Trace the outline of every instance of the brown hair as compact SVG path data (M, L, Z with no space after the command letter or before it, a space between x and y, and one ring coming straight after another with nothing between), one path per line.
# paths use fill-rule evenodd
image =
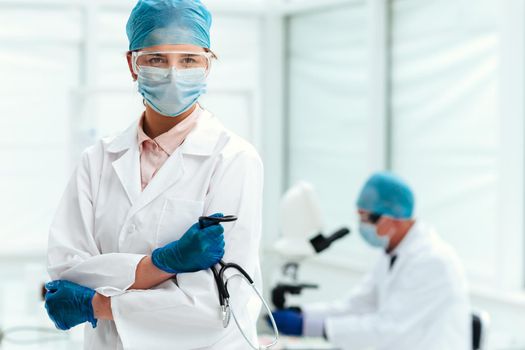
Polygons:
M204 48L205 52L208 52L212 54L212 58L215 59L219 60L218 59L218 58L216 54L210 49L206 48Z

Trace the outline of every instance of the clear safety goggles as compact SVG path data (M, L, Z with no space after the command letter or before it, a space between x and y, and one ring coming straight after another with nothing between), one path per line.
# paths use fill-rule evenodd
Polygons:
M198 81L206 78L209 73L213 56L211 52L172 51L134 51L132 54L132 64L133 72L139 76L153 80L160 80L174 73L178 76L188 80Z

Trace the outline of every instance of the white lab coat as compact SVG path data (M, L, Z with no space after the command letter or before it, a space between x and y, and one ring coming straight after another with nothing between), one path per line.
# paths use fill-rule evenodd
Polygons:
M391 256L386 254L381 257L373 270L347 299L339 302L322 303L304 306L304 333L319 336L322 331L321 323L325 320L325 329L328 340L342 350L376 349L381 350L471 350L470 307L466 282L462 267L455 253L431 229L417 222L393 253L398 257L390 270Z
M96 329L85 326L85 349L95 350L136 349L247 349L245 342L232 321L227 329L223 328L220 316L217 288L210 270L181 274L151 290L139 291L127 290L134 282L137 264L154 249L180 238L201 215L209 215L218 212L239 217L237 222L224 224L226 245L224 261L239 263L253 278L261 289L259 254L260 241L263 171L260 157L252 146L224 128L220 122L207 111L202 111L196 127L162 167L142 193L141 188L137 130L138 122L134 122L126 131L114 138L105 139L85 151L62 199L50 231L48 254L48 270L53 280L64 279L95 289L98 293L110 297L114 321L99 321ZM247 292L234 283L228 287L237 305L255 305ZM240 316L251 338L256 336L255 321Z

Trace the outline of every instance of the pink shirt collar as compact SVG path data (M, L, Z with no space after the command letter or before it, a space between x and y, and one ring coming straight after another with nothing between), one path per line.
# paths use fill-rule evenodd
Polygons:
M185 119L171 129L152 140L143 130L144 115L140 118L138 130L138 143L140 152L142 152L142 145L144 141L151 140L154 142L166 153L171 156L175 151L184 141L190 132L194 129L203 109L197 104L195 110Z

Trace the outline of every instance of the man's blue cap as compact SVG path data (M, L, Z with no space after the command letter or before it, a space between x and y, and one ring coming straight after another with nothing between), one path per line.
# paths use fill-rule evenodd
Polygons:
M365 184L358 198L357 203L358 209L364 210L373 213L390 216L399 219L408 219L412 218L414 209L415 201L414 195L411 189L404 180L392 173L388 172L380 172L372 175Z

